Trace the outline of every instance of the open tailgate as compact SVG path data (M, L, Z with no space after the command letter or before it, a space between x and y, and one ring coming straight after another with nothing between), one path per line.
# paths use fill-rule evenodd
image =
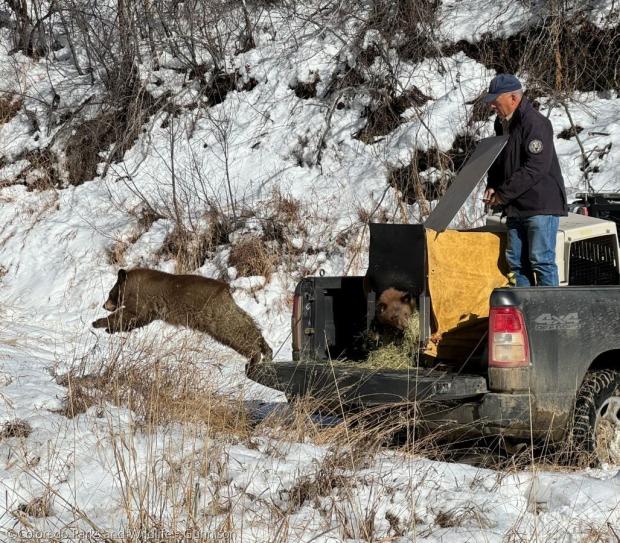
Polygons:
M281 361L261 364L247 376L257 382L284 392L289 397L309 396L326 403L338 403L371 406L410 401L431 400L456 400L474 397L488 392L485 378L478 375L460 375L455 373L415 367L407 370L377 370L361 369L353 364L349 366L319 362L296 362Z

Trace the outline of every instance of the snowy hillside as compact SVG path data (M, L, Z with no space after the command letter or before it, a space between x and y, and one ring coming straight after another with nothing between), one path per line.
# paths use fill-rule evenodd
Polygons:
M277 541L616 541L620 536L620 482L616 467L560 474L533 464L500 472L427 459L416 450L385 449L334 438L309 422L273 421L252 430L244 420L247 404L285 402L284 396L244 378L244 358L203 335L157 322L131 333L109 336L89 324L106 313L102 306L120 268L145 267L204 275L230 282L236 302L253 316L279 359L290 359L290 307L294 285L306 274L361 275L367 266L368 221L421 222L478 139L492 134L492 117L479 102L497 68L471 52L476 44L502 40L519 52L516 42L536 45L531 29L546 28L547 2L518 2L502 7L492 0L403 3L420 10L407 26L371 15L386 3L192 2L67 2L6 2L0 9L0 328L0 477L4 498L0 511L2 541L84 541L87 534L107 534L108 540L146 541L194 529L192 540ZM569 196L585 190L620 191L620 101L615 83L603 89L603 74L588 88L576 74L597 68L589 64L580 71L563 64L566 89L553 89L531 64L517 72L554 127L556 145ZM619 7L610 0L578 5L584 28L610 33L618 23ZM481 184L454 220L457 225L478 225L482 220ZM171 418L158 418L145 403L156 388ZM107 382L71 386L70 375L102 374ZM25 44L16 38L26 26L32 38ZM563 15L569 20L578 9L569 5Z

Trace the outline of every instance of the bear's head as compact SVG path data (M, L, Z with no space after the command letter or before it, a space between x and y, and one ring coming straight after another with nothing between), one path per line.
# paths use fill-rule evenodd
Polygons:
M107 310L113 312L122 307L123 303L124 288L128 273L125 269L119 269L116 283L110 291L107 299L103 306Z
M376 317L379 322L403 331L407 328L409 320L416 307L415 301L409 293L393 288L388 288L382 292L378 299L376 307Z

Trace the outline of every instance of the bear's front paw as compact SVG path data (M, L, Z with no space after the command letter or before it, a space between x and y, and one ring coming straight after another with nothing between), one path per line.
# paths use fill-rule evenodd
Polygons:
M92 327L95 328L107 328L108 326L108 319L106 318L101 318L92 322Z

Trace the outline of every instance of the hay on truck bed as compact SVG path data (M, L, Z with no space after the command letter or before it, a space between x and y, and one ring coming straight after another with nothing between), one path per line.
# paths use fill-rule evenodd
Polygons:
M337 365L353 365L357 368L374 370L385 369L399 370L414 367L419 359L419 352L421 348L420 341L419 314L415 310L409 320L407 329L402 334L396 332L388 337L383 337L376 332L366 333L362 339L369 352L367 358L361 361L343 360L333 361Z
M416 366L419 359L420 341L419 315L416 310L409 319L407 329L403 332L402 341L393 341L381 346L374 350L370 351L367 359L360 364L361 367L371 369L405 369Z

